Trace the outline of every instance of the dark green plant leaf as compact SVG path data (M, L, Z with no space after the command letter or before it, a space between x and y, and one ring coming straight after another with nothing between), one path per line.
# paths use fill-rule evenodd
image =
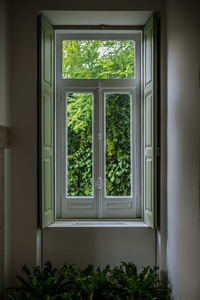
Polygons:
M54 268L50 262L47 262L42 270L38 267L33 268L31 272L26 265L21 268L26 278L20 276L16 276L21 285L18 287L12 289L8 289L8 298L12 300L59 300L63 299L70 300L126 300L168 300L170 295L170 290L167 284L159 280L157 267L144 267L142 271L138 273L136 265L130 261L130 263L122 262L120 266L112 268L108 265L102 270L99 268L95 269L93 265L89 265L84 269L77 268L73 265L68 264L64 264L60 269Z

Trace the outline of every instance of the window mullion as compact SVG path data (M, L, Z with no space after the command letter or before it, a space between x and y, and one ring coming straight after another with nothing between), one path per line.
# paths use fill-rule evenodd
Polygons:
M98 131L97 135L98 151L98 160L97 164L98 166L97 175L97 179L100 180L100 186L97 187L97 218L101 218L102 216L103 204L103 200L104 180L104 167L103 169L104 161L104 142L103 144L104 138L104 134L103 130L104 126L103 121L103 96L102 89L99 87L97 90L98 107L97 116Z
M95 207L96 217L98 216L98 190L97 186L98 174L98 138L97 138L99 130L98 127L98 96L96 92L96 90L93 94L94 99L93 118L93 152L94 150L93 156L94 178L93 176L94 183L93 181L94 193L94 203Z

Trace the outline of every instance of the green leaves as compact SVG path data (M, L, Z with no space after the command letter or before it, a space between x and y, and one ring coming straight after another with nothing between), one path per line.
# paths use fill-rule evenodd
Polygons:
M63 41L63 78L99 78L106 79L113 78L117 79L122 78L134 78L135 58L135 42L132 40L122 41L113 41L91 40L77 41L73 40L71 41Z
M130 113L130 94L122 94L110 93L106 95L106 196L129 196L131 193L131 158L130 153L131 149L130 124L131 120Z
M120 266L112 268L108 265L102 270L98 268L95 270L93 265L89 265L83 270L74 267L74 265L69 264L65 264L59 269L53 268L50 262L47 262L42 271L39 267L35 267L31 272L26 266L21 267L26 279L17 275L17 277L21 285L8 291L8 298L14 300L59 300L63 299L74 300L115 300L119 299L124 300L168 300L170 295L170 290L167 284L160 281L157 274L158 268L156 267L145 267L141 273L138 273L136 265L132 262L128 263L122 262Z
M131 192L131 158L130 154L131 150L130 123L131 123L130 110L130 94L121 94L111 93L106 95L106 181L106 192L107 196L129 196ZM92 131L92 94L88 93L72 93L68 95L68 104L67 108L68 116L68 133L67 138L68 156L67 167L68 165L67 182L68 196L92 196Z
M132 78L134 77L135 43L133 40L123 41L107 41L93 40L77 41L74 40L70 41L63 41L63 77L66 78ZM88 93L72 93L68 94L67 113L67 124L68 128L67 139L68 154L67 163L67 196L92 196L92 176L93 172L92 149L92 94ZM126 94L117 94L113 93L106 96L106 187L106 196L129 196L131 193L131 169L130 124L131 120L130 113L130 95Z
M68 133L67 137L68 157L67 190L68 196L92 196L92 110L93 106L92 103L92 94L88 93L73 93L68 95L68 103L67 107L68 117Z

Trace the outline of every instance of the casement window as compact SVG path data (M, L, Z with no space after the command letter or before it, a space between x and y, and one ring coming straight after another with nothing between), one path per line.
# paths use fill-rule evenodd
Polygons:
M40 98L40 127L40 181L41 225L43 229L56 220L133 220L140 219L145 221L151 227L156 228L157 176L157 156L158 152L157 137L157 55L156 18L152 17L142 30L111 30L107 32L98 30L55 30L44 16L40 16Z

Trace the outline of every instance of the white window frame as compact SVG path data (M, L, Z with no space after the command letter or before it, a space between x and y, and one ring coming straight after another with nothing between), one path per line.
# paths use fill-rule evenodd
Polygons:
M55 83L56 88L55 115L56 130L55 134L56 140L55 145L55 188L56 210L56 219L116 219L141 219L143 208L141 193L141 180L142 166L141 159L142 155L141 150L141 144L142 140L141 135L141 121L142 117L141 96L141 71L142 51L141 47L142 31L123 32L115 31L107 33L106 34L99 31L86 32L66 31L57 30L55 33L56 38L55 61L56 78ZM65 168L63 168L63 161L65 156L65 152L63 138L65 135L65 129L62 125L65 117L65 98L67 92L83 92L94 93L94 97L98 100L98 104L94 100L95 106L102 102L101 113L104 108L104 95L107 93L130 93L134 100L132 105L137 109L132 111L139 120L135 121L139 124L137 131L134 136L137 140L133 141L135 158L132 158L132 164L135 163L137 175L135 179L135 185L137 188L134 192L132 200L134 204L134 209L125 209L120 203L117 210L112 210L106 213L102 207L106 201L111 203L114 197L108 197L104 198L104 187L103 183L97 198L98 190L94 190L94 199L92 199L94 206L93 212L96 211L96 215L85 213L80 205L79 213L73 214L72 210L68 215L68 208L66 208L66 202L64 189L65 179ZM126 40L131 39L136 41L136 54L135 58L136 64L136 78L132 79L62 79L62 40L88 40L90 39L115 40ZM94 145L98 150L94 152L104 153L103 143L98 143L96 138ZM99 128L94 127L94 134L103 133L104 129L102 124L98 124ZM104 165L104 155L97 161L95 156L94 161L99 164ZM99 175L96 171L97 167L95 165L95 175L94 180L96 185ZM83 197L87 200L85 203L91 204L91 197ZM102 182L104 182L103 177L100 173ZM103 200L98 202L98 204L96 198ZM121 213L119 213L120 205L121 205ZM118 202L123 199L118 198ZM97 110L97 106L93 109ZM133 124L132 128L136 128ZM99 169L103 170L103 166Z

